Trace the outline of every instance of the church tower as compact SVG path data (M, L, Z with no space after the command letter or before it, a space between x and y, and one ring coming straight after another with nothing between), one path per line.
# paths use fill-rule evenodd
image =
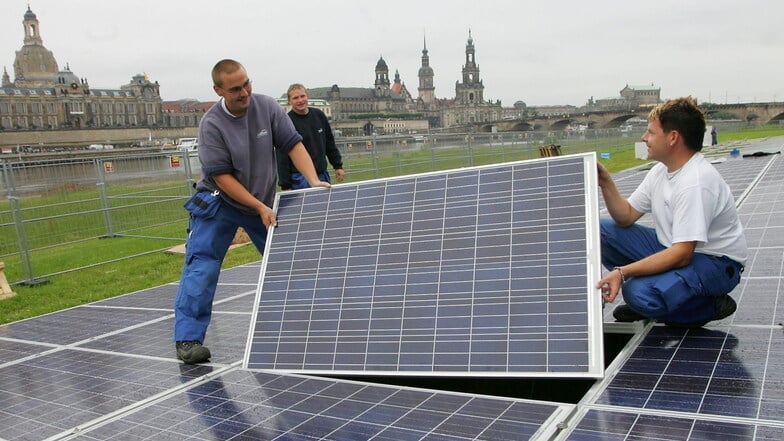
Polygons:
M455 101L460 104L464 105L481 104L483 101L483 91L484 87L480 78L479 71L475 58L475 50L470 29L466 47L466 62L462 69L462 83L456 81L456 94Z
M10 77L8 73L6 68L4 67L2 78L2 83L0 87L12 87L13 85L10 80Z
M425 37L422 53L421 62L421 66L418 72L419 82L418 93L418 97L426 106L429 105L435 101L434 72L429 63L428 51L426 47L426 39Z
M383 58L384 57L380 57L375 69L375 97L388 97L390 94L390 89L389 70L387 65Z
M43 87L51 87L58 72L57 63L52 53L43 46L39 24L37 17L28 7L23 19L24 33L24 45L16 54L14 65L15 83L16 87L28 87L32 88Z

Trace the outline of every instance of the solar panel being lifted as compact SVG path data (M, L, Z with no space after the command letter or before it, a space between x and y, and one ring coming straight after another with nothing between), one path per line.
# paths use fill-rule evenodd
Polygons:
M264 256L254 314L243 366L250 369L266 369L290 372L365 375L573 377L602 377L603 367L601 299L594 285L600 275L595 153L587 153L338 185L330 189L314 189L279 193L276 199L279 226L270 234Z

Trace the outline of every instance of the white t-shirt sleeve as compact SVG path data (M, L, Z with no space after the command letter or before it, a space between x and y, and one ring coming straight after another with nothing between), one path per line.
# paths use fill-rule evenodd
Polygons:
M656 185L657 177L659 174L655 167L661 167L661 164L656 164L646 175L641 183L627 200L634 209L640 213L651 213L652 209L652 200L653 190Z

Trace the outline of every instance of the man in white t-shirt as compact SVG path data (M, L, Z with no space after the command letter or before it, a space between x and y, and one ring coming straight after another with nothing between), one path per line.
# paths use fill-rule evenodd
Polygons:
M598 165L598 181L611 219L601 219L602 263L610 272L596 284L606 301L611 303L621 291L626 304L615 308L613 315L617 321L628 322L649 318L674 326L700 327L711 321L723 319L734 313L738 305L728 294L739 282L747 257L746 240L736 212L734 199L729 188L715 168L700 152L705 129L705 118L692 97L669 100L656 106L648 115L648 129L642 137L648 148L648 159L657 161L639 186L628 199L621 196L610 174L604 166ZM652 213L655 229L635 223L644 213Z

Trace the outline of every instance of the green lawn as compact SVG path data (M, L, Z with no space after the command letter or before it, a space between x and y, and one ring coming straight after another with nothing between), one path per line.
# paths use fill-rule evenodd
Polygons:
M121 237L108 239L98 239L76 243L66 251L51 251L50 259L72 261L95 255L94 262L106 261L123 256L139 254L134 257L48 277L48 283L37 285L13 285L16 296L0 301L0 324L19 320L95 301L177 281L182 267L183 256L152 250L177 245L170 240L162 240L153 245L142 243L143 239ZM468 161L464 150L439 152L438 161L434 160L432 150L409 153L397 153L374 159L369 156L346 161L351 182L375 178L486 164L532 158L531 149L505 149L478 145L472 151L472 160ZM634 157L633 138L628 138L619 145L617 139L610 145L598 145L593 141L564 143L563 154L592 150L611 153L611 159L601 160L611 171L615 172L646 163ZM224 263L224 269L260 260L261 256L252 244L230 250ZM784 135L784 127L754 129L732 133L720 133L720 142ZM184 236L185 221L154 227L145 234L176 238ZM374 160L382 171L374 173ZM48 253L43 249L37 253Z
M184 255L156 252L50 277L48 283L32 286L17 285L12 287L17 295L0 301L0 323L6 323L96 301L177 281L183 264ZM223 268L228 268L260 260L262 256L251 243L228 251Z

